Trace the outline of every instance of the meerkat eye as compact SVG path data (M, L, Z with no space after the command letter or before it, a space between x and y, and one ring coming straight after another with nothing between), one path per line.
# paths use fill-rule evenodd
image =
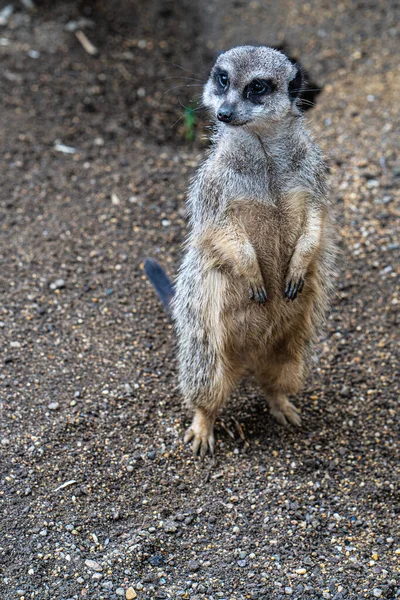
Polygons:
M254 80L250 85L250 89L251 93L258 95L262 94L266 91L266 87L265 83L259 80Z
M227 73L223 72L220 72L217 77L217 78L219 85L225 89L227 89L227 88L229 84L229 79Z
M245 88L244 92L245 98L250 99L255 96L260 96L273 93L276 88L275 83L271 80L267 80L255 79Z

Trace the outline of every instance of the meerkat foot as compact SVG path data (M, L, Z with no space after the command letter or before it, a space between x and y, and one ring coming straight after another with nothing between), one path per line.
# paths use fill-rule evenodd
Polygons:
M295 426L299 427L301 423L300 411L287 398L285 394L277 394L277 395L269 399L270 412L275 419L280 424L287 427L289 423Z
M214 427L215 417L209 416L203 409L196 409L196 411L191 425L187 431L184 438L184 442L187 443L192 441L192 449L194 455L200 454L200 458L204 458L208 451L212 456L214 452Z
M254 281L250 281L249 290L249 298L254 301L261 304L265 304L267 299L267 294L263 283L258 282Z
M296 299L298 295L302 292L304 285L304 277L293 277L287 281L287 284L284 292L284 296L288 301L292 300L292 301Z

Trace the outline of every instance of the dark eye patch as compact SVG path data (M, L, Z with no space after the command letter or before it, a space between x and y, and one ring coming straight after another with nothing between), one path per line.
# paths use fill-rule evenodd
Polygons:
M217 70L214 75L214 79L216 83L217 87L217 92L218 94L222 94L229 89L229 84L230 84L228 75L226 71L218 70Z
M276 86L275 82L270 79L266 80L262 79L255 79L249 84L244 88L243 95L245 99L248 99L254 103L261 103L263 96L272 94L276 90Z

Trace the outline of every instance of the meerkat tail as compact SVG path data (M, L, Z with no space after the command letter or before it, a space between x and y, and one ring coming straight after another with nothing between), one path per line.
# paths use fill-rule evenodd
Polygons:
M171 301L174 295L174 287L171 281L162 267L156 260L146 258L144 265L144 270L148 278L164 306L167 311L171 313Z

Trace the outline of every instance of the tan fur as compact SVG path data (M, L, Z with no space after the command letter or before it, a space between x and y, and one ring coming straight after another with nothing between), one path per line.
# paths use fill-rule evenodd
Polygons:
M205 230L193 241L203 255L204 285L209 291L205 312L206 329L214 347L218 349L218 357L210 385L213 390L212 397L206 396L197 406L192 426L188 431L186 441L194 439L194 451L203 454L214 445L213 430L216 417L231 391L245 372L253 373L265 393L272 413L279 423L300 425L299 412L287 398L287 394L297 394L305 376L304 345L312 338L314 328L312 306L319 289L316 263L324 229L325 217L322 209L314 207L307 192L295 190L275 206L241 199L230 204L220 227L213 226ZM286 282L293 277L305 277L306 284L302 294L293 302L286 302L282 295ZM266 287L268 298L267 306L256 304L248 298L249 287L255 282Z

